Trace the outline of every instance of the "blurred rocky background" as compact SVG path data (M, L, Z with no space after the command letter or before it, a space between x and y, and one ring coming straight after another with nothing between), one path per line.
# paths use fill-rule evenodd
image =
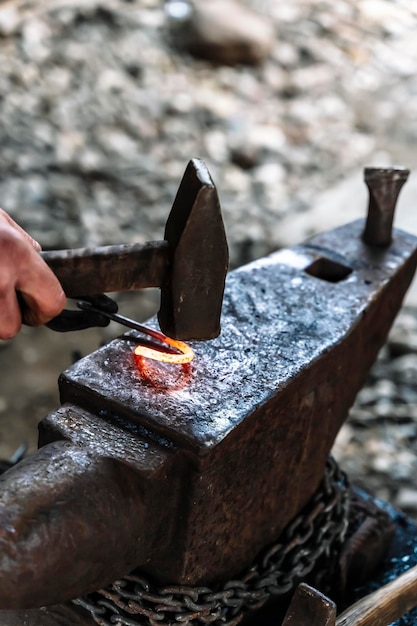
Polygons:
M0 0L0 204L47 249L161 239L174 194L189 158L199 156L205 160L219 191L234 267L280 247L300 241L308 235L365 215L367 198L362 179L362 166L400 164L417 170L417 7L407 0L294 0L285 3L274 0L53 0ZM337 442L336 454L355 481L417 516L417 346L416 297L412 296ZM121 331L115 327L61 336L46 329L25 329L16 340L0 344L0 457L9 457L22 441L36 446L36 422L59 403L56 378L81 353L86 353ZM417 183L414 175L401 193L397 223L417 233ZM155 312L156 295L120 295L120 309L138 320L144 319Z

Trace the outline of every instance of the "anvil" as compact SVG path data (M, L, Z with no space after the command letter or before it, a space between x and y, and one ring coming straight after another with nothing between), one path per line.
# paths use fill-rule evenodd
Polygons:
M387 335L417 266L417 238L395 229L388 242L374 241L368 217L315 237L302 244L275 253L230 273L226 284L220 337L208 342L192 344L196 357L189 366L177 367L135 361L132 349L141 339L131 332L80 360L61 375L59 383L62 406L43 420L40 426L40 449L0 478L0 606L6 610L56 604L97 589L138 568L162 584L212 585L236 575L279 535L316 491L332 444Z

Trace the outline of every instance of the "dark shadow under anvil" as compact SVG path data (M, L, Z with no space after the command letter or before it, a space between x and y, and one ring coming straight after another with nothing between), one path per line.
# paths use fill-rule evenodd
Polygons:
M193 344L196 356L192 365L172 375L164 365L138 367L133 357L133 341L122 337L78 362L60 377L62 407L41 422L40 451L5 474L0 484L3 493L0 511L0 567L2 607L56 603L98 588L138 567L163 583L208 584L234 576L274 540L314 493L323 474L325 462L337 433L387 334L414 273L417 260L417 239L395 230L393 244L383 249L362 243L362 219L234 271L228 277L224 303L221 336L213 341ZM69 624L67 618L50 618L50 625ZM44 612L42 626L49 625Z

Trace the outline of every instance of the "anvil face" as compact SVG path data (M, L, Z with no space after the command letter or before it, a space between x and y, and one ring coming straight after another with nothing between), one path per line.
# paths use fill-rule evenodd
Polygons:
M61 399L95 414L101 421L127 429L150 444L171 450L179 471L166 475L170 490L177 494L177 510L172 511L169 536L174 538L166 553L143 566L154 575L163 571L164 580L196 584L228 578L250 562L264 546L273 541L313 494L322 476L324 465L333 441L387 334L415 270L417 239L395 230L393 245L382 249L365 245L360 237L365 223L360 220L290 249L279 252L231 273L227 280L220 337L209 342L192 344L196 357L188 368L169 373L165 366L149 365L139 368L132 353L139 336L118 339L77 363L60 376Z

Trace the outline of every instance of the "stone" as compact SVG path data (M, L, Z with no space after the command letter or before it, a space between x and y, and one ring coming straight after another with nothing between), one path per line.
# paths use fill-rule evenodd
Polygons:
M417 512L417 489L412 488L408 487L403 487L399 490L395 504L400 508L409 511Z
M181 45L192 54L221 64L234 65L241 64L256 65L264 61L271 52L275 41L275 34L271 23L264 17L234 0L212 0L208 3L204 0L198 0L191 4L192 9L188 19L184 21L181 30Z
M394 479L401 480L410 479L415 472L416 466L416 461L415 454L408 450L400 450L395 456L395 462L393 466L392 472L392 476Z
M20 29L21 23L21 14L16 6L15 2L8 2L6 3L2 3L0 7L0 36L6 37L16 35Z
M62 165L72 163L75 159L77 153L83 148L84 138L80 133L72 132L62 132L64 133L59 133L56 139L55 148L57 161Z
M417 380L417 354L407 354L394 360L391 368L393 379L405 384L416 384Z
M122 159L131 159L138 155L138 150L136 142L127 134L117 128L107 128L100 131L98 138L102 148L112 154L113 154Z
M39 63L45 63L50 54L50 50L49 43L51 35L50 29L47 23L43 20L34 18L35 19L24 22L22 28L23 48L27 57L31 62L35 61Z

